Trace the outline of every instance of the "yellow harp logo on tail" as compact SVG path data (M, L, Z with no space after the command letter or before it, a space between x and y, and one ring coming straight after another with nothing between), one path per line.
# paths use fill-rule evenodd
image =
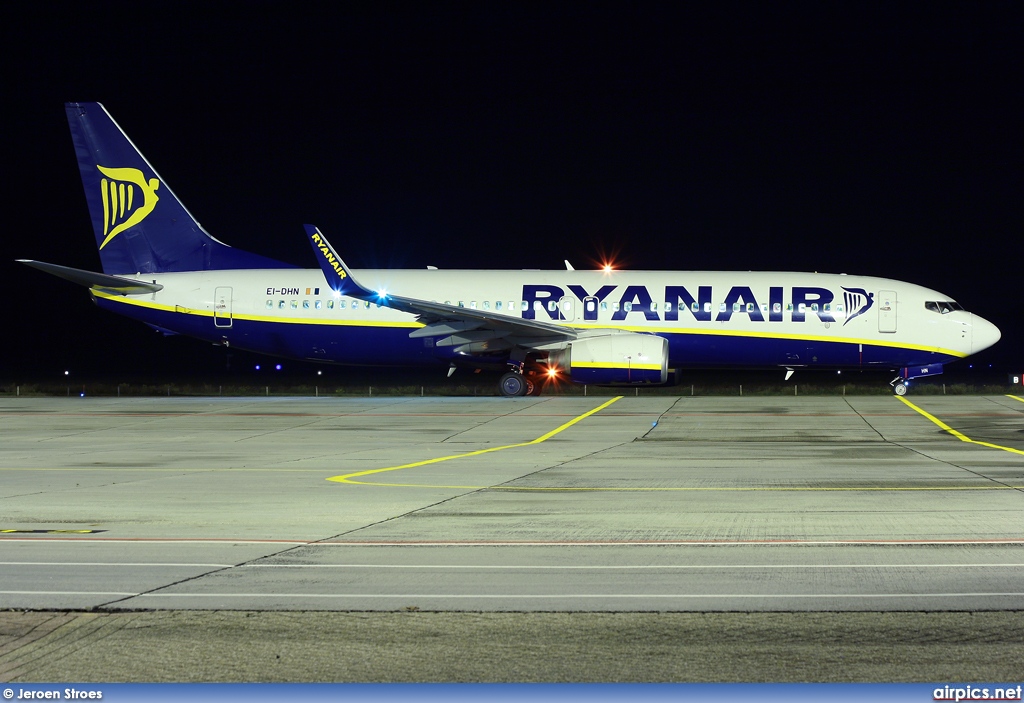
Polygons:
M152 178L147 182L143 173L136 168L109 168L97 165L97 169L106 177L101 180L101 198L103 203L104 239L98 249L102 249L118 234L142 222L153 210L159 198L155 193L160 184L158 179Z

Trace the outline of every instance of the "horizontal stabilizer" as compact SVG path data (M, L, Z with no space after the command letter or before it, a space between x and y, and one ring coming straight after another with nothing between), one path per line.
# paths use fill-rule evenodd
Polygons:
M19 262L80 285L98 289L102 291L123 296L155 293L163 289L162 284L148 283L125 278L72 268L33 260L16 260Z

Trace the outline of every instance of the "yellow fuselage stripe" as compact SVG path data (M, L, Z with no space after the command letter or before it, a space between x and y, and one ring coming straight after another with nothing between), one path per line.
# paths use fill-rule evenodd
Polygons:
M588 324L573 323L562 325L569 329L583 330L587 329L632 332L668 335L699 335L740 337L762 339L782 339L809 342L822 342L840 344L849 344L923 351L965 359L968 354L959 350L888 340L788 333L763 332L755 330L729 330L696 328L654 327L630 325ZM240 320L281 324L407 328L413 329L423 327L419 322L368 320L356 318L343 319L260 316L233 312L230 317ZM93 288L92 295L112 302L168 312L213 318L213 311L176 306L129 298L124 296L106 293Z

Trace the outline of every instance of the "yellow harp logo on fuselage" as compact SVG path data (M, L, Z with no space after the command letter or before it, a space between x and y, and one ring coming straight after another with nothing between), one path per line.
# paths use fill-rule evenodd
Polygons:
M160 184L158 179L152 178L147 182L143 173L136 168L109 168L97 165L97 169L106 177L101 180L101 197L103 204L104 238L99 247L101 250L118 234L142 222L153 210L159 198L155 193Z

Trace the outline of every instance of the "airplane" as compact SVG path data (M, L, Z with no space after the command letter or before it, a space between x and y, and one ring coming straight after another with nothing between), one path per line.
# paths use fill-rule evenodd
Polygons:
M639 385L668 383L670 369L779 369L788 380L797 369L892 369L897 375L890 383L896 395L906 394L910 380L941 374L945 365L992 346L1000 339L999 328L937 291L897 280L837 273L576 270L567 262L565 271L350 269L319 228L307 224L306 234L320 268L302 269L227 245L208 235L99 102L65 104L103 274L29 259L20 262L86 287L99 307L136 319L166 334L182 334L229 347L280 357L334 364L424 366L505 369L498 384L501 396L538 395L551 377L587 384Z

